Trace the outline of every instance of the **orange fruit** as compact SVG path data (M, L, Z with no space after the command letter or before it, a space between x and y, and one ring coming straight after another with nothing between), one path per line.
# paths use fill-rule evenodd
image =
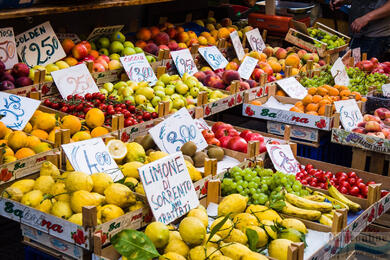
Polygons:
M287 96L285 92L282 90L277 90L276 95L279 96Z
M312 101L314 103L318 103L323 99L322 96L318 95L314 95Z
M351 91L349 89L347 90L343 90L340 92L340 96L345 97L349 97L351 95Z
M28 136L27 138L27 142L26 146L29 148L32 148L37 145L41 143L40 139L38 138L40 137L34 136Z
M109 132L106 128L99 126L101 127L97 127L95 128L91 131L91 135L94 139L94 137L98 137L109 133Z
M355 91L350 93L353 95L355 95L355 100L358 101L362 99L362 97L360 93Z
M303 113L304 113L304 111L294 106L295 107L290 108L290 111L294 112Z
M340 86L339 90L341 91L344 90L348 90L350 89L346 86Z
M7 129L6 125L2 122L0 120L0 139L5 137L6 133L7 133Z
M322 87L318 87L317 90L317 94L322 95L320 96L324 96L328 94L328 90L326 88Z
M260 106L262 105L262 102L258 100L254 100L250 102L250 104Z
M322 86L324 88L328 90L328 92L331 87L332 89L332 86L326 84Z
M341 100L349 100L350 99L349 96L343 96L342 95Z
M14 151L10 148L7 146L5 147L4 148L4 152L3 156L14 156Z
M11 133L8 138L8 144L10 148L14 150L14 151L26 146L27 140L27 134L21 131L15 131Z
M324 106L328 104L331 104L331 101L328 99L324 99L319 102L319 106Z
M103 125L105 119L104 114L100 109L96 108L91 108L87 113L85 117L86 124L91 128L95 128Z
M329 91L329 95L332 96L338 96L339 94L339 90L337 88L331 87L327 90Z
M319 115L323 116L325 113L325 105L324 105L320 106L320 108L318 110L318 115Z
M18 152L15 153L15 157L19 160L25 158L35 155L35 153L32 149L28 148L22 148L16 151Z
M308 111L312 111L316 112L318 109L319 105L315 103L311 103L307 105L305 109L306 113Z
M308 89L308 94L313 95L315 95L317 92L317 88L316 87L312 87Z
M309 94L305 96L302 100L303 105L309 105L307 104L312 103L313 96L310 94Z
M6 144L7 146L8 140L4 139L3 139L1 140L0 141L0 146L2 144Z
M64 129L68 129L70 130L70 134L72 135L81 130L81 123L80 119L75 116L71 115L66 115L68 116L64 116L61 120L61 128Z
M35 129L31 132L31 136L32 135L44 140L47 140L48 136L48 133L46 131L39 129Z
M296 102L296 104L294 106L302 110L303 112L304 108L304 105L302 101L300 101Z

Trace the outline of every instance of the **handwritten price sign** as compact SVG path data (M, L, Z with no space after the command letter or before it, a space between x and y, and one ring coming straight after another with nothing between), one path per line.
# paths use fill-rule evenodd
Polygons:
M89 174L100 172L104 172L110 175L114 181L118 181L124 177L122 173L108 151L105 144L101 138L95 138L87 140L61 145L70 163L75 170L83 172Z
M49 22L46 22L14 37L16 40L16 46L18 54L22 61L30 67L37 65L45 66L50 63L53 63L65 57L66 55L53 30Z
M87 38L87 41L93 41L101 37L108 36L112 35L112 34L117 32L121 30L124 26L125 25L113 25L115 26L99 27L95 28L90 34Z
M145 81L150 82L153 86L157 79L149 63L146 58L144 53L140 53L138 54L131 55L129 56L121 57L120 60L130 80L137 82Z
M99 90L96 84L88 70L85 64L80 64L68 68L52 72L51 74L56 85L62 97L66 99L68 95L73 95L78 94L83 96L88 93L92 93L99 92Z
M154 216L157 221L167 224L184 215L192 209L197 207L199 205L199 201L185 163L183 156L181 152L178 152L138 168L139 175L141 180L150 206Z
M216 46L212 46L210 47L203 47L198 49L199 52L202 56L208 63L212 68L214 70L221 69L225 68L228 63L228 61L226 59L218 49Z
M359 46L358 48L352 49L352 57L354 57L354 65L361 60L361 50Z
M282 79L278 81L277 82L277 83L290 97L298 99L303 99L307 94L307 89L300 84L296 79L295 77L291 77L289 78Z
M390 97L390 84L385 84L383 85L382 86L382 90L383 96L388 97Z
M247 56L246 56L240 66L238 70L239 75L243 78L247 80L249 79L258 61L257 59Z
M184 49L182 50L170 52L171 56L180 75L181 77L185 73L192 75L198 71L195 64L190 52L189 49Z
M263 52L261 51L266 48L265 44L262 38L258 29L258 28L253 29L253 30L246 32L247 41L248 41L253 51L254 50L259 52Z
M338 58L334 64L331 69L331 73L334 79L335 83L335 84L339 85L348 86L350 81L346 70L341 58Z
M240 61L242 60L245 55L245 51L244 50L240 39L237 31L232 31L234 32L230 33L230 37L237 56Z
M0 28L0 60L5 64L5 68L10 70L13 66L15 64L18 62L18 58L16 52L16 46L14 34L12 26L7 28Z
M0 114L2 117L0 121L4 123L7 127L16 130L22 130L28 122L40 104L40 101L24 97L6 93L4 92L0 92Z
M355 100L356 99L348 99L350 100L346 100L338 101L334 102L336 110L336 111L340 113L340 120L345 130L350 131L356 127L357 127L358 123L363 121L363 117L361 112Z
M275 168L278 171L289 174L294 174L294 175L300 171L299 168L299 164L296 160L292 152L290 145L279 145L267 144L266 147L269 156L272 161Z
M195 122L188 112L186 108L183 108L165 120L149 130L149 132L157 146L163 151L169 153L174 153L181 150L180 149L186 142L191 141L197 145L198 151L205 149L207 147L207 143L197 126Z

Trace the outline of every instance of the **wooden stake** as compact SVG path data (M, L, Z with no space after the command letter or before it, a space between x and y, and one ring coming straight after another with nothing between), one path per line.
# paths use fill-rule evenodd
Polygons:
M119 129L118 127L119 125L118 121L118 117L117 115L113 115L112 118L111 123L111 127L113 131L115 131Z
M332 115L332 111L333 113L332 109L332 105L328 105L328 103L325 107L325 111L324 115L327 117L331 117Z
M215 176L217 172L217 159L213 158L206 158L204 164L204 176L209 176L207 175Z
M55 130L55 132L54 147L56 148L60 147L62 143L62 131L60 130Z
M95 206L83 206L82 209L82 219L83 227L87 227L85 228L91 227L95 227L97 224L97 210Z
M240 88L240 81L236 80L234 80L231 85L230 88L230 92L231 94L235 94L235 93L239 92Z
M259 81L260 86L264 86L265 85L267 81L267 76L269 76L265 73L261 73Z
M367 196L368 204L371 205L377 202L381 198L381 194L380 188L382 184L369 184L368 187L368 192Z
M288 143L290 142L291 130L291 126L289 125L285 125L284 136L284 140Z
M305 249L304 243L300 242L295 242L291 244L293 245L291 246L295 246L293 247L297 248L297 260L303 260L304 252L304 247Z
M163 75L166 71L166 67L164 66L158 66L157 69L157 78L160 78L162 74Z
M170 50L164 49L163 52L164 50L164 55L163 59L166 60L170 58Z
M362 56L362 61L367 60L367 53L363 53Z
M292 67L290 66L285 66L286 69L285 74L285 78L290 77L292 73Z
M325 58L325 63L329 65L330 65L330 56L328 53Z
M185 23L190 23L192 20L192 13L190 13L186 15L185 19Z
M46 160L51 162L52 163L58 168L59 168L60 170L61 166L59 162L60 162L59 154L51 154L53 155L48 155L46 156Z
M260 145L259 141L249 141L248 144L248 154L249 158L251 158L256 157L259 153Z
M164 102L159 102L158 107L158 116L160 117L164 117L165 115L165 106Z
M32 91L31 93L30 91L29 97L36 100L40 100L42 99L42 95L41 91Z
M195 111L194 115L195 119L203 118L204 116L204 112L203 107L195 107Z
M190 49L191 54L193 55L197 53L199 48L199 45L197 44L193 44Z
M93 71L93 61L85 61L87 67L90 73L94 72Z
M342 229L343 221L343 217L342 213L336 211L333 216L332 226L331 228L331 232L335 235L341 231Z
M348 210L344 208L342 209L337 209L336 212L340 213L342 216L342 221L341 226L343 230L347 225L348 215Z
M336 112L334 115L333 124L333 128L339 128L340 126L340 113Z
M158 51L157 59L158 61L162 61L164 58L164 51L165 50L161 49Z
M249 97L249 93L245 92L243 96L243 103L249 103L250 102Z
M66 144L70 143L70 130L68 129L61 129L62 136L61 140L62 144Z
M264 29L262 34L262 38L265 43L266 41L267 35L267 31L268 30Z
M308 62L307 60L307 65L306 70L309 72L313 70L313 60L309 60Z
M40 72L40 76L39 83L43 83L45 80L46 73L46 69L40 69L42 68L38 69Z
M94 253L95 255L100 256L102 255L102 244L101 233L94 233L93 237Z
M208 183L207 193L206 204L206 209L210 203L213 203L218 204L221 193L220 180L210 180Z
M206 91L202 91L198 93L197 102L197 106L201 106L207 103L208 99L208 95Z
M35 70L34 73L34 78L33 83L36 84L40 83L41 75L40 77L41 71L39 70Z

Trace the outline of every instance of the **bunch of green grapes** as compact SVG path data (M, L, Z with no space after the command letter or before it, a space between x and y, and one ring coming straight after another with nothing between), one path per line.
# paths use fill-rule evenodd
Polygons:
M319 75L314 77L310 78L306 76L303 77L299 80L302 85L307 88L313 87L317 87L325 85L325 84L334 86L334 81L332 76L329 70L323 70L325 71L321 71Z
M374 73L368 74L358 68L354 67L355 68L348 68L347 71L348 75L350 79L350 83L349 87L351 91L356 91L364 95L367 94L368 91L370 87L376 87L377 90L381 90L382 85L386 83L389 77L387 75L379 73Z
M317 47L321 47L321 43L322 42L325 43L327 44L327 49L330 50L342 46L346 44L344 39L335 35L331 35L321 30L314 28L308 28L308 33L309 31L310 36L320 41L322 41L320 42L315 41L315 46Z
M221 184L222 190L222 195L226 196L234 193L238 193L249 198L249 203L254 204L259 204L263 205L269 201L277 201L283 199L282 189L284 189L288 192L300 196L305 196L309 194L307 190L303 188L301 183L295 179L295 175L290 175L280 172L273 173L272 169L266 169L259 167L242 169L237 166L235 166L227 173Z

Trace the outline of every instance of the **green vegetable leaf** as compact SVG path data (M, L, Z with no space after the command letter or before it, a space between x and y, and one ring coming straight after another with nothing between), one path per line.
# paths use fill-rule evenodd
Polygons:
M257 232L252 229L248 228L246 230L246 234L248 239L249 247L252 251L254 251L256 250L256 246L258 241L258 236Z
M222 221L221 221L211 229L209 237L206 243L210 241L212 238L221 228L226 222L228 219L231 213L230 213L226 215Z
M126 229L116 234L111 238L111 242L115 249L122 255L128 258L128 259L147 260L160 256L151 240L143 233L135 230Z
M281 211L286 205L284 201L282 200L278 200L280 201L272 202L270 203L269 207L277 211Z
M301 234L300 240L301 238L301 240L304 244L305 248L308 246L306 242L306 235L303 233L299 231Z

